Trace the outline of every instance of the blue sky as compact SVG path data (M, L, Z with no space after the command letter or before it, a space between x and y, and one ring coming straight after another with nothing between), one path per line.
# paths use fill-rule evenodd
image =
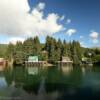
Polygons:
M46 6L42 8L43 12L43 18L45 18L46 19L48 15L53 13L55 16L56 14L61 17L60 18L59 21L57 18L57 21L55 18L54 22L56 21L55 26L57 23L58 27L57 30L50 31L55 33L50 34L52 36L57 39L59 38L63 40L64 38L67 41L76 40L80 41L81 45L87 47L100 46L100 35L99 37L100 29L100 0L28 0L29 7L30 13L32 12L35 7L40 3L42 3ZM23 36L13 36L13 34L11 35L1 33L0 36L0 38L1 42L8 41L10 37L12 40L16 39L15 37L20 40L22 40L22 37L25 37ZM43 34L42 35L39 33L39 37L42 43L45 39L45 35ZM38 31L32 29L33 33ZM63 27L62 29L58 28L60 27L61 24ZM48 30L46 30L44 31L48 32L46 35L49 35ZM39 29L39 32L45 32L43 31L45 30L41 31ZM14 31L11 30L9 33ZM45 27L48 28L49 30L49 27ZM22 0L23 2L25 1L23 0ZM23 30L22 32L24 33ZM46 25L48 25L47 23ZM40 27L39 25L38 27ZM20 32L19 34L21 34Z
M73 28L77 30L76 34L75 34L71 37L69 37L62 33L58 33L53 36L56 38L60 38L68 40L73 39L78 40L84 43L83 45L90 46L99 45L100 43L99 41L97 44L93 44L91 39L89 39L89 35L91 31L95 31L99 33L100 33L100 0L29 0L29 5L30 3L31 7L38 3L39 2L44 2L46 5L45 13L54 12L59 14L60 15L64 15L67 19L71 19L71 23L69 24L65 24L65 27L69 28ZM80 36L83 36L83 39L80 39ZM97 40L100 41L100 38ZM65 19L64 21L66 21Z

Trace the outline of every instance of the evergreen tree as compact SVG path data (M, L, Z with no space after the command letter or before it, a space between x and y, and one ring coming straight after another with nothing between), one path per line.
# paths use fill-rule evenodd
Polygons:
M10 44L8 45L6 54L8 59L11 60L13 57L14 59L15 51L15 47L12 43L8 43Z
M33 55L39 56L41 51L41 45L38 37L35 37L33 41L34 41L33 48Z
M14 45L10 43L7 48L7 54L8 58L15 57L16 60L16 58L20 59L20 62L22 62L21 59L28 60L26 59L30 56L38 56L39 58L39 60L44 60L48 61L52 63L55 63L56 61L60 61L62 57L62 56L69 57L73 60L74 64L80 64L82 57L88 57L88 53L90 52L94 55L93 57L99 54L100 54L100 50L94 49L83 48L81 47L79 42L77 41L75 41L67 43L66 42L64 39L63 43L59 38L58 41L52 37L48 36L47 35L45 44L41 44L38 37L30 38L29 38L22 43L23 42L17 42L16 45Z
M55 57L56 55L56 60L58 61L62 60L61 59L62 54L61 56L62 53L62 49L61 51L62 47L62 43L60 39L59 39L56 45L56 52L54 53L56 53Z
M24 41L23 46L23 50L24 48L23 52L25 53L25 58L26 58L31 55L33 55L34 51L33 44L34 46L34 39L32 38L28 38L28 39Z
M65 40L63 41L62 50L62 56L66 56L64 57L68 56L67 48L68 50L67 45L67 44Z

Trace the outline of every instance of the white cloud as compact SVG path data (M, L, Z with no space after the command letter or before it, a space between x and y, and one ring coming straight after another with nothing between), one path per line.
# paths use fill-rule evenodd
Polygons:
M8 42L15 44L16 44L17 41L21 41L23 43L25 39L23 38L17 37L13 37L9 39Z
M0 0L0 34L4 34L3 33L7 35L11 35L11 37L26 37L31 36L33 37L37 35L37 36L44 35L51 35L60 31L65 27L61 24L58 24L58 20L59 22L61 17L57 14L53 13L49 13L45 18L44 14L45 15L44 13L45 5L44 3L40 3L34 8L33 9L32 13L30 14L28 13L30 9L29 4L28 6L28 1L26 0Z
M81 48L82 47L87 47L83 41L80 41Z
M97 39L99 37L99 33L97 32L92 31L90 34L90 37L93 39Z
M100 41L98 41L99 35L99 33L94 31L92 31L89 36L91 37L89 38L91 38L93 43L96 44Z
M23 43L25 39L26 38L16 37L10 37L12 38L8 38L8 39L4 41L0 41L1 44L9 44L10 43L15 44L19 41Z
M99 40L98 39L94 39L91 41L95 44L99 43Z
M66 23L69 24L71 23L71 19L67 19Z
M37 7L38 10L43 10L45 7L45 3L42 3L40 2Z
M85 36L80 36L80 39L83 39L84 37Z
M67 35L71 36L77 32L77 30L75 29L68 29L66 32Z

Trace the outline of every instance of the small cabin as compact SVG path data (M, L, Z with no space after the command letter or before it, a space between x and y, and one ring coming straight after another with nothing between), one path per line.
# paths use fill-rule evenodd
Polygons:
M70 61L72 60L68 57L62 57L61 61L57 61L57 64L61 66L68 66L72 65L73 61Z
M0 58L0 71L3 71L5 68L7 63L5 59L4 58Z
M47 65L47 61L39 61L38 56L29 56L27 61L25 61L25 65L28 67L32 67L41 66L39 67Z
M4 62L4 58L0 58L0 65L3 65Z
M45 49L44 51L43 49L42 54L48 54L48 53Z
M69 57L62 57L62 60L60 61L65 62L71 61Z
M93 65L92 60L89 58L83 57L82 60L82 64L84 64Z
M38 56L29 56L28 61L29 62L38 62L39 60L38 61Z

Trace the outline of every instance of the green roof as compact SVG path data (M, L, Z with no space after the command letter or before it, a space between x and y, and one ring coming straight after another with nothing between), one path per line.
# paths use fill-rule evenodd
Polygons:
M29 56L28 61L33 62L38 62L38 56Z

